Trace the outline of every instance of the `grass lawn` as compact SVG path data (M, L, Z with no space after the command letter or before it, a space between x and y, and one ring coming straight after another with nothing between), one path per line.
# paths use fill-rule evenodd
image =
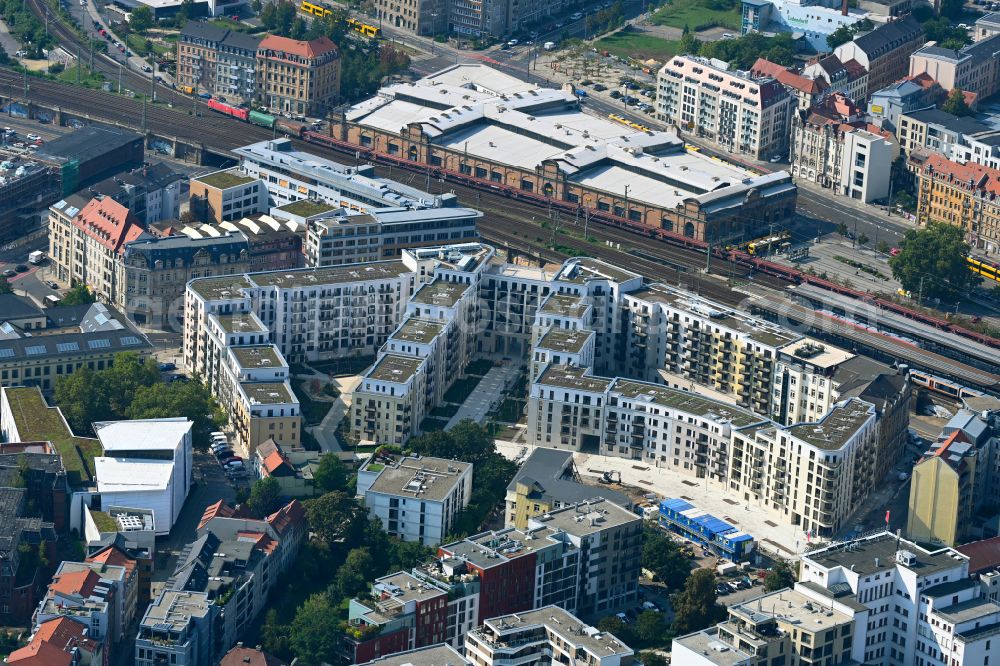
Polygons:
M711 9L705 0L676 0L652 15L650 22L656 25L663 25L683 29L686 25L692 30L696 30L713 25L721 26L735 30L740 30L741 18L739 5L727 10Z
M85 87L99 89L105 81L104 76L98 72L94 72L85 66L80 68L79 78L80 84ZM66 83L77 84L77 68L75 65L66 68L55 77L59 80Z
M136 34L129 34L127 38L128 46L131 51L140 55L144 55L148 52L146 46L147 37ZM155 40L149 39L152 50L157 57L161 57L167 54L175 53L175 48L162 44Z
M621 31L601 39L594 46L600 51L606 51L623 58L635 58L643 60L651 58L662 61L677 55L680 49L679 40L669 40L645 34L627 31Z
M435 417L448 418L452 417L459 410L459 406L454 404L447 404L435 408L431 411L431 415Z
M472 362L466 367L466 373L472 375L484 376L493 366L493 362L487 359L479 359Z
M325 361L310 361L308 365L318 372L329 374L336 376L349 376L359 374L365 370L373 364L376 359L372 356L363 356Z
M320 423L332 407L332 402L314 401L306 391L304 385L305 381L311 381L313 380L298 381L293 386L294 392L300 403L302 415L307 425L316 425Z

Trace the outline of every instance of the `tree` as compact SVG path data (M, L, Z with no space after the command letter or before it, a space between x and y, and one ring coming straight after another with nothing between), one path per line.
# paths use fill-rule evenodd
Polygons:
M863 247L863 246L867 245L870 239L867 235L863 233L859 233L856 240L858 245Z
M0 278L0 294L8 294L13 293L13 289L8 279L4 278Z
M639 654L639 661L645 666L668 666L668 663L665 657L654 651L644 651Z
M691 560L681 551L679 546L655 525L647 525L644 529L641 563L643 568L650 571L672 591L680 589L689 575L692 567Z
M102 397L108 402L109 409L115 414L125 415L134 400L136 394L140 387L148 387L162 381L157 364L153 358L149 358L143 363L135 353L120 353L115 355L113 365L99 373Z
M185 382L158 383L151 386L138 388L134 398L125 416L131 419L141 419L179 417L186 417L193 422L192 435L194 445L199 448L206 448L210 440L210 433L218 428L218 424L224 421L224 414L206 386L201 381L192 380Z
M612 615L601 618L596 626L600 631L610 633L619 639L627 643L631 641L632 633L628 625L615 615Z
M151 8L145 5L140 4L131 10L129 20L129 25L133 31L140 34L143 34L154 25L154 18Z
M884 240L879 240L876 246L876 252L882 254L888 254L891 248L889 244Z
M110 410L107 402L102 395L103 391L98 373L85 366L68 375L57 378L54 393L54 397L70 427L75 433L86 436L90 433L91 424L96 421L113 420L117 415Z
M957 19L962 13L964 4L963 0L941 0L940 5L940 12L941 16L951 19Z
M288 640L294 653L300 661L306 664L320 664L326 662L335 662L337 658L336 650L341 638L342 632L340 628L337 611L326 594L314 594L308 598L298 610L288 629Z
M666 628L663 619L662 613L652 610L648 610L639 614L635 622L633 632L640 641L647 643L651 643L663 638Z
M955 116L962 117L974 114L965 100L963 90L956 88L949 93L947 98L940 109Z
M841 222L837 224L836 230L839 235L846 236L849 230L847 223Z
M288 627L280 622L276 608L270 608L265 615L265 619L261 629L261 635L262 645L265 650L270 653L283 658L290 656L290 643L288 635Z
M828 35L826 39L828 47L832 50L843 44L851 40L853 36L849 25L842 25Z
M678 53L692 55L696 55L700 52L701 43L694 34L687 32L682 35L679 44Z
M257 480L251 488L248 502L248 506L254 514L260 517L264 517L271 514L280 507L281 490L280 483L272 476Z
M77 284L67 291L61 299L60 305L77 305L90 304L94 303L96 299L85 284Z
M716 604L715 576L710 569L698 569L688 578L682 591L675 595L673 602L675 617L673 628L676 634L681 635L704 629L714 623L719 618L721 608Z
M787 562L780 561L768 572L764 580L764 587L766 591L770 592L792 586L795 581L795 576L791 568Z
M182 0L177 15L181 22L195 18L195 13L194 0Z
M307 29L307 25L305 21L301 16L296 16L292 23L289 30L289 37L293 39L300 40L304 37Z
M348 490L348 472L342 461L334 453L326 453L320 459L316 469L313 474L315 488L321 492L340 491Z
M378 576L378 572L376 568L374 559L367 548L362 547L350 550L344 562L338 569L331 591L336 593L337 598L344 597L351 598L364 592L368 587L369 581Z
M305 504L306 512L311 530L321 539L329 545L342 541L353 543L364 528L364 511L353 498L342 492L329 492L318 498L309 500Z
M980 278L968 270L966 259L970 249L964 238L964 232L962 228L943 223L930 223L925 229L907 231L901 244L899 253L888 261L893 275L905 290L933 298L952 300L968 294Z

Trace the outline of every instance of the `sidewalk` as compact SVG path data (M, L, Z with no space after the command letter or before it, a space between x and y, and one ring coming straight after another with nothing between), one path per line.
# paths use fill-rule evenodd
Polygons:
M310 433L315 437L323 452L339 452L343 450L336 436L336 431L342 419L349 411L353 391L361 381L361 375L335 378L329 381L336 386L340 394L333 402L330 409L320 424L309 429ZM323 374L323 381L327 381L327 377Z

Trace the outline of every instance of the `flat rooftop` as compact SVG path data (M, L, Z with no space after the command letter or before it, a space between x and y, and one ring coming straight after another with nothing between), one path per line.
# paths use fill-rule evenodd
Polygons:
M661 283L656 283L629 293L628 296L654 303L658 303L702 317L712 324L727 328L744 335L749 339L771 347L779 348L799 340L803 336L742 311L735 310L731 307L704 298L694 293Z
M204 299L209 301L241 298L243 289L250 285L244 274L193 279L187 287Z
M253 345L251 346L234 346L229 348L231 352L241 367L249 369L272 368L279 368L286 367L286 363L274 345Z
M787 427L786 431L799 439L823 450L834 451L843 447L858 430L874 417L874 406L853 398L845 402L837 405L817 422L799 424Z
M399 278L410 271L400 260L352 264L326 267L252 273L246 275L251 285L261 287L274 287L286 289L302 287L315 287L356 282L364 282Z
M470 666L470 662L456 650L450 646L444 643L428 647L396 653L378 658L360 666Z
M517 613L486 620L484 627L474 631L481 636L486 629L501 635L523 631L533 626L543 626L569 644L577 649L582 649L599 658L606 658L616 655L625 656L633 654L633 650L619 640L614 635L586 625L574 615L556 606L549 606L541 608Z
M445 326L442 322L418 318L409 317L391 334L390 339L424 344L428 344L444 330Z
M606 391L612 381L611 379L591 376L588 368L566 365L556 365L550 364L536 382L542 385L598 393Z
M949 548L933 551L928 551L913 543L905 540L897 541L897 536L889 532L884 532L868 538L845 542L802 555L805 563L814 563L826 569L841 567L853 571L860 576L865 576L899 566L903 566L925 576L958 567L966 559L957 552ZM897 564L896 557L898 551L907 551L915 556L915 563L911 565Z
M643 521L640 516L610 501L599 498L559 509L544 514L529 518L529 529L535 527L544 527L561 530L567 533L579 536L587 535L607 529L632 523L639 524ZM583 516L581 520L576 519Z
M553 327L545 334L536 346L536 348L565 353L580 353L584 348L589 340L593 338L595 334L590 330L571 330L556 328Z
M107 422L97 422L92 425L107 455L123 455L116 452L140 452L163 451L173 452L184 445L186 437L193 427L193 423L184 417L174 418L130 420Z
M495 256L495 248L484 243L470 242L434 247L408 248L403 250L403 253L418 261L434 260L436 267L463 272L472 272Z
M308 199L304 199L280 206L275 209L289 214L306 218L333 212L339 209L338 207L324 202Z
M791 589L783 589L729 606L729 613L743 618L754 625L772 619L795 625L805 631L812 633L822 632L851 622L852 618L841 612L822 606L799 592Z
M642 277L636 273L622 269L597 259L587 258L573 258L566 261L557 274L556 279L561 281L583 283L590 280L601 279L622 283Z
M468 284L448 281L441 279L435 279L434 281L423 285L411 297L410 302L441 307L453 307L472 286Z
M376 579L373 585L373 589L388 595L391 600L404 604L409 601L424 600L448 593L432 587L406 572L398 572Z
M422 358L411 357L392 354L384 354L365 376L366 379L404 384L415 375L423 362Z
M425 500L439 501L445 499L459 482L463 474L472 467L471 463L462 462L431 457L399 457L394 464L385 465L372 485L370 491L392 496L418 498Z
M583 318L592 306L585 302L583 297L575 294L559 293L552 293L543 303L539 310L541 313L550 315L574 318Z
M179 591L167 589L160 593L147 608L142 620L142 630L149 630L178 633L184 630L191 618L203 618L208 615L213 604L204 593L199 592Z
M238 313L236 314L218 314L212 315L218 321L224 332L228 334L251 333L260 333L269 334L267 327L266 328L255 313Z
M253 182L256 179L239 172L238 168L224 170L218 171L193 178L192 180L203 183L210 187L222 190L235 187Z
M611 391L629 399L639 401L646 401L688 413L709 420L721 423L730 423L735 428L741 428L768 421L765 417L756 414L749 410L710 399L693 392L674 389L655 384L619 378L615 380Z
M293 393L287 383L267 382L240 382L240 391L246 396L251 405L297 404L298 400Z
M853 353L810 338L803 338L783 347L778 351L793 357L793 360L799 360L821 368L835 367L848 360L855 357Z
M756 656L733 647L718 637L718 628L713 626L704 630L676 638L674 642L683 646L700 657L705 663L710 663L714 666L739 666L752 663Z

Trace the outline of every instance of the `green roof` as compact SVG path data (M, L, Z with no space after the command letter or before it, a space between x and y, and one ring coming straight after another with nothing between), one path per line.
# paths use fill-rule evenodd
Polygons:
M277 207L278 210L294 215L306 218L336 210L336 207L326 203L305 199Z
M107 513L102 511L90 511L91 516L94 521L96 526L101 533L118 532L118 524L116 520Z
M218 189L226 189L252 182L254 178L234 172L234 170L224 170L197 177L194 180Z
M78 485L91 482L94 478L94 458L102 454L102 449L98 439L79 437L74 435L57 407L48 406L37 387L16 387L5 389L14 422L22 441L50 441L59 454L71 485Z

